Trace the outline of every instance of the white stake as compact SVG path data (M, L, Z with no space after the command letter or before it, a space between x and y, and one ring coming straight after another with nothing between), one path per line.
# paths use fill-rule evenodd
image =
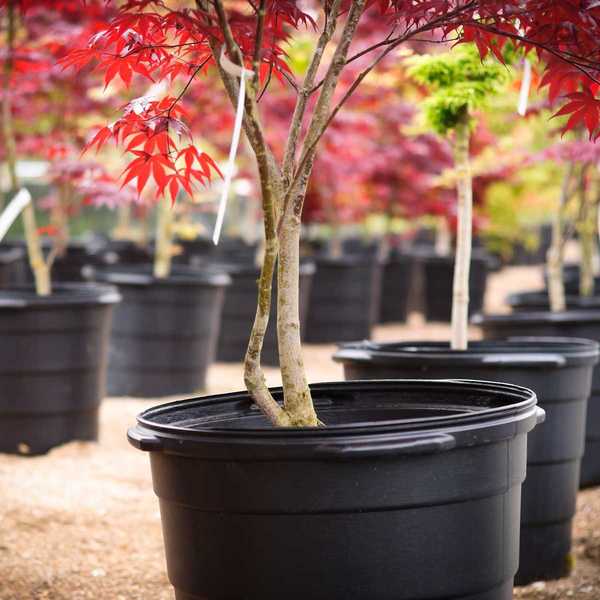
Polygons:
M9 229L25 207L32 200L31 195L26 188L21 188L5 209L0 216L0 242L4 238Z
M520 91L518 106L518 114L522 116L526 115L528 108L528 103L532 79L532 67L529 60L525 58L524 67L523 78Z
M241 67L231 62L225 54L225 47L223 46L220 58L220 64L225 71L232 76L240 78L239 93L235 120L228 162L225 169L225 177L218 210L217 218L213 235L213 244L218 245L225 216L226 208L233 175L235 166L235 161L239 144L244 113L246 77L254 76L254 72Z

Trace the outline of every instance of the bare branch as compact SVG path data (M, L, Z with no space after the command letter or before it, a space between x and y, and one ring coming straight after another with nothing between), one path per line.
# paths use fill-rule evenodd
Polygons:
M298 142L309 96L326 48L335 31L341 4L341 0L334 0L330 9L326 14L326 22L323 31L320 36L311 61L302 85L300 89L290 127L283 162L283 174L284 182L288 185L292 177Z
M266 0L260 0L260 3L257 15L257 22L255 40L255 45L253 61L253 68L255 75L254 79L255 93L258 93L258 89L260 78L261 52L264 33L264 28L266 13Z

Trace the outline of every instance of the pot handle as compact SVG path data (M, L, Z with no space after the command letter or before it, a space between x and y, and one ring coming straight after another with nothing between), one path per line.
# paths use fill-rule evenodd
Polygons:
M147 432L137 427L131 427L127 433L127 438L131 445L140 450L145 451L159 451L163 449L162 440Z
M566 361L565 357L557 354L533 354L514 354L504 355L498 354L486 356L481 360L484 365L496 365L500 366L504 365L517 366L530 366L551 367L558 368L566 366Z
M536 408L536 424L539 425L545 422L546 420L546 411L540 407L538 405Z
M406 438L399 441L386 441L345 444L325 444L317 447L315 451L318 456L326 458L348 459L382 457L388 456L419 455L430 454L449 450L455 447L457 441L451 434L429 434L416 437Z

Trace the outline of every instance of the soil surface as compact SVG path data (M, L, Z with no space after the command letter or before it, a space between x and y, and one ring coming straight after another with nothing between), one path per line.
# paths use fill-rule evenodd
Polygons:
M147 455L130 447L125 438L126 428L134 424L136 414L159 400L109 399L104 402L101 417L101 438L98 444L74 443L57 448L45 456L29 458L0 455L0 600L171 600L173 596L166 578L158 506L152 490ZM575 528L576 567L572 576L560 582L538 583L516 591L515 598L531 600L600 600L600 493L599 489L581 493ZM505 309L502 302L508 292L539 287L541 283L540 269L511 268L492 277L487 309L490 313ZM448 339L448 326L424 324L418 315L413 315L406 326L388 326L377 328L374 337L379 340ZM337 380L342 377L341 368L330 360L334 346L306 346L305 355L311 381ZM242 389L241 365L216 364L211 368L209 393ZM267 374L270 383L279 384L277 371L270 369Z

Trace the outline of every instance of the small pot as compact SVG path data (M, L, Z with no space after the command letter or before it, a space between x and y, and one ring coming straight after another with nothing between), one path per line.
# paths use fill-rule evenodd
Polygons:
M92 284L55 284L51 297L38 297L32 288L25 286L0 291L0 331L2 340L0 366L0 452L28 454L42 454L54 447L72 440L96 441L98 434L98 412L104 393L109 330L112 308L121 298L112 286Z
M546 423L530 435L528 443L527 479L523 487L520 566L516 579L517 585L525 585L534 581L560 578L569 574L573 563L571 551L572 521L575 514L581 460L584 451L586 410L591 388L592 373L599 356L599 345L594 341L562 338L516 338L506 341L473 342L467 351L452 351L447 343L421 342L378 344L367 342L342 348L335 355L335 360L343 363L346 379L421 378L474 378L491 381L503 381L534 388L547 415Z
M370 337L372 327L376 323L381 289L381 265L374 257L346 256L342 258L316 258L317 268L311 290L305 341L309 343L330 343L359 340Z
M150 267L134 266L117 266L112 269L98 272L97 278L118 285L123 301L115 311L111 335L108 374L108 394L114 396L153 397L191 393L205 388L207 371L214 358L219 331L225 288L231 281L225 273L207 273L181 266L174 266L170 276L160 280L153 276Z
M558 336L583 338L600 341L600 310L585 309L587 310L569 310L559 313L544 311L517 312L510 315L475 316L472 323L481 326L485 339L498 339L516 336ZM600 485L600 365L594 369L591 394L588 406L585 451L581 466L580 486L584 488Z
M396 322L401 323L406 322L408 313L408 301L413 283L413 273L414 261L412 255L393 253L386 262L383 268L381 300L380 300L379 323L389 323Z
M233 284L228 288L224 304L222 321L217 350L217 360L224 362L243 362L246 353L256 312L258 299L258 281L261 271L255 266L230 263L218 266L229 274ZM272 366L279 366L277 332L277 276L274 277L269 325L264 339L261 357L261 364ZM305 329L310 291L315 270L313 262L307 262L300 265L299 298L300 320L301 334Z
M432 322L450 322L452 311L454 265L455 261L454 256L440 256L429 252L429 254L421 254L421 260L424 273L424 312L426 320ZM489 256L474 249L471 261L469 284L470 297L469 308L469 315L476 314L483 309L487 284Z
M160 500L168 573L177 600L436 600L509 600L512 596L513 577L517 569L521 484L525 476L527 434L541 417L534 393L518 386L480 382L375 381L312 385L312 394L325 428L287 429L270 427L244 392L168 404L143 412L128 437L135 447L150 452L154 488ZM282 402L282 389L272 390L276 400Z

